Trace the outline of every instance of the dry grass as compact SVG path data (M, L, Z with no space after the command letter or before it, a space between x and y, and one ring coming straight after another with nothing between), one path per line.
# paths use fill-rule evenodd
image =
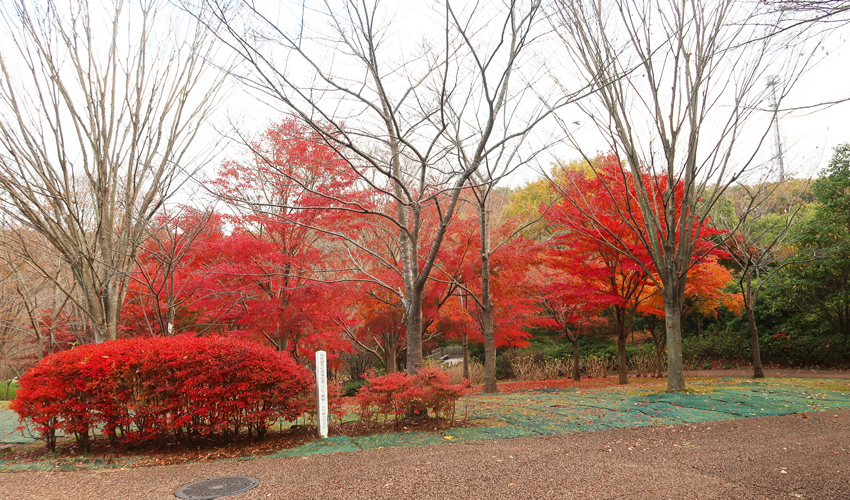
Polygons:
M561 378L570 373L572 360L570 358L556 359L547 359L542 362L531 356L523 356L512 359L510 362L516 380L526 381L543 380L549 380Z
M470 360L468 366L471 384L483 384L485 375L485 370L483 364L474 360ZM452 383L460 383L463 379L463 367L462 362L444 369L451 374Z
M614 360L610 358L605 358L594 356L588 356L580 359L580 370L583 372L583 376L591 378L601 378L606 377L609 372L613 371L614 365Z
M530 381L553 380L572 377L573 357L566 357L558 359L541 359L532 355L523 355L512 358L509 362L516 381ZM616 360L612 358L605 358L594 356L581 357L579 363L581 376L588 378L603 378L616 371ZM652 353L628 357L629 375L639 377L652 376L654 372L655 361ZM444 366L438 361L427 361L426 366L440 366L452 375L452 383L460 383L463 379L463 368L461 363L450 366ZM470 380L473 385L483 384L484 378L484 367L482 363L471 359L469 363Z
M649 353L628 357L628 366L630 374L637 376L652 376L655 371L655 358L653 353Z

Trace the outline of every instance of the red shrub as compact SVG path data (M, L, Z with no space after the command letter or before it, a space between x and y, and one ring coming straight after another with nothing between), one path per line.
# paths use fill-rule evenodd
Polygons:
M360 417L364 420L375 420L380 416L385 420L392 415L397 424L400 416L404 414L411 408L423 407L434 412L436 416L453 417L455 404L462 394L463 389L468 386L468 382L454 385L450 383L450 374L438 368L422 368L414 377L401 372L378 376L371 373L366 376L366 385L360 388L357 398Z
M447 371L434 367L432 368L422 368L416 376L425 393L424 402L427 408L435 413L436 416L453 419L457 400L461 397L463 390L469 386L469 381L467 380L459 384L451 384L451 376Z
M97 426L113 438L133 443L165 438L170 434L182 439L190 439L196 435L235 435L247 428L249 435L264 436L269 424L279 418L294 419L306 410L306 398L311 382L310 373L294 363L289 356L252 342L217 337L203 338L179 336L168 338L130 339L84 346L47 357L21 378L17 399L12 404L20 419L45 438L50 449L55 449L55 433L57 429L75 435L82 446L88 447L89 431Z

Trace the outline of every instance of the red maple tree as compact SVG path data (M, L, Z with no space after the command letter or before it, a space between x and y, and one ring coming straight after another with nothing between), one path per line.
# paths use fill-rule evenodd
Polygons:
M570 283L578 277L582 282L594 284L588 292L607 305L618 344L618 364L619 384L627 383L626 339L631 330L639 308L649 295L647 288L657 284L657 276L645 242L647 235L641 213L636 204L635 183L655 187L656 207L671 206L661 203L667 179L663 176L652 176L645 174L639 179L634 179L630 172L623 168L615 154L597 156L592 167L557 170L552 184L562 197L562 201L546 211L545 218L556 231L550 242L559 258L556 262L564 275L562 283ZM695 223L694 234L686 235L698 242L689 266L696 265L710 255L716 255L719 251L709 238L719 232ZM676 202L676 213L666 214L666 220L677 221L682 203ZM679 182L673 194L680 198L684 187ZM676 231L674 227L668 226L667 231Z

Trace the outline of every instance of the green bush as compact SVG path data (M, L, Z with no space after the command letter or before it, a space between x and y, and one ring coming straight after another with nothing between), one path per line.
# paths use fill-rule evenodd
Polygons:
M730 362L745 363L751 360L752 352L749 340L739 332L723 328L709 330L704 335L688 337L683 339L683 361L686 366L695 367L701 366L709 361L717 360Z
M360 388L364 386L368 383L366 379L360 379L347 382L341 386L341 391L344 396L356 396Z
M762 364L790 367L850 368L850 338L842 336L815 335L790 331L778 333L764 333L759 336L759 342ZM697 367L709 361L721 361L727 364L733 363L752 364L752 352L749 333L727 329L720 329L707 332L702 336L683 338L683 357L686 366Z
M578 349L579 348L579 357L588 357L595 356L601 358L611 358L616 359L618 356L618 348L616 340L611 338L592 336L579 337ZM626 352L627 358L642 355L654 353L654 349L651 343L638 344L640 345L626 344ZM568 353L571 355L572 348L570 344Z
M850 367L850 338L843 336L799 335L768 335L760 336L760 348L763 363L775 364L784 366L795 367L846 368Z
M515 366L518 358L530 358L535 363L542 366L549 362L561 362L572 359L573 349L572 344L566 339L558 339L557 343L548 342L534 343L530 348L513 348L504 350L497 355L496 362L496 373L497 379L514 379L519 378L519 374L515 373ZM618 349L616 340L602 336L589 335L579 337L578 344L579 358L584 362L591 360L597 360L604 364L610 363L618 358ZM654 357L654 347L651 342L637 345L627 344L626 348L627 360L635 360L640 357ZM570 375L568 371L563 374L564 376Z

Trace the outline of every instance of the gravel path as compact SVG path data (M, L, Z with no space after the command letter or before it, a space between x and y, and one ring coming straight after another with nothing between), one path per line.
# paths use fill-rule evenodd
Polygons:
M493 498L686 499L847 499L850 495L850 410L835 411L669 426L610 430L539 437L482 441L286 458L274 458L120 470L93 470L69 472L21 472L0 474L0 499L175 499L173 492L185 483L223 475L247 475L260 479L258 488L229 498L241 500L274 498L299 499Z

